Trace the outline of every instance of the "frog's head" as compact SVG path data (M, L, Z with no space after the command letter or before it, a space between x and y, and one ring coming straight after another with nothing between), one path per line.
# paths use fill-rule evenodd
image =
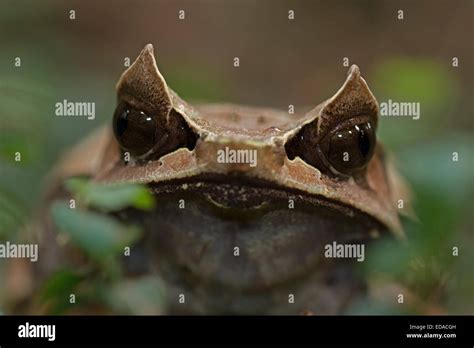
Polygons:
M329 243L363 243L388 230L402 237L396 201L402 199L398 177L386 160L381 144L377 143L378 104L355 64L350 68L345 82L335 95L307 113L298 116L276 110L224 104L216 105L190 106L170 89L158 69L151 45L147 45L136 60L122 75L117 85L118 103L113 119L113 126L90 144L99 148L97 157L88 167L89 174L100 182L135 182L147 184L156 195L157 207L154 213L125 212L120 217L141 221L147 230L146 246L169 279L185 289L214 289L221 287L242 292L257 292L277 286L283 288L315 270L312 281L323 284L328 276L348 280L353 275L337 271L324 257L324 247ZM319 303L332 303L328 298L335 287L321 285L316 295ZM243 304L235 299L226 301L230 307ZM256 306L251 300L248 306Z

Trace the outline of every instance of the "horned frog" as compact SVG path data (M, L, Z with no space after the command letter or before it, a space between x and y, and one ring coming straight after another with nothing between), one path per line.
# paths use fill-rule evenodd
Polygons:
M345 82L335 95L305 114L293 115L275 109L226 104L189 105L169 88L157 67L152 45L147 45L136 60L121 76L116 87L118 102L111 124L99 130L66 155L55 170L58 184L67 177L81 175L103 184L123 182L146 184L158 203L152 213L128 209L117 215L120 220L141 224L146 234L134 252L141 253L143 266L139 274L157 274L166 282L168 301L167 313L230 314L295 314L306 312L321 314L344 313L351 302L365 291L365 282L354 270L356 259L326 257L327 246L335 243L364 245L384 234L404 238L396 203L405 193L403 180L390 162L376 136L378 121L378 104L355 64L350 68ZM51 242L42 252L59 260L67 260L68 252L54 242L55 230L47 229ZM179 293L187 296L184 304L177 301Z

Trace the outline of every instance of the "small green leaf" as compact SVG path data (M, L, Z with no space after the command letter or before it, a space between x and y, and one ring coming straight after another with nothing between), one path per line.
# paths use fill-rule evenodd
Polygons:
M121 251L125 246L129 246L138 239L141 233L139 229L135 227L128 227L121 224L110 217L96 213L77 209L70 209L66 203L62 202L57 202L52 205L52 214L54 221L59 228L61 232L65 233L70 237L72 242L95 259L102 260Z
M64 269L54 273L44 282L40 290L39 297L39 301L48 303L48 314L62 314L66 310L71 307L69 300L69 295L76 292L76 288L82 279L83 277L69 269Z
M88 183L88 179L80 177L75 177L69 179L65 181L64 185L69 191L75 195L82 195L87 189Z
M154 201L153 197L145 185L133 184L100 184L91 182L86 179L76 178L66 180L66 187L88 206L97 208L104 211L116 211L128 207L133 207L144 210L151 210L154 206Z
M68 269L64 269L56 272L45 281L41 290L40 295L41 299L45 300L62 297L72 292L72 291L82 278L81 276L72 271Z

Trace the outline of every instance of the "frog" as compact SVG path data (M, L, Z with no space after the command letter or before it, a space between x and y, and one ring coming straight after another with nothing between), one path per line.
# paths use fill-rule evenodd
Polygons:
M157 274L166 285L167 304L165 314L345 314L354 302L367 292L367 282L357 269L358 261L352 258L327 257L328 245L370 245L381 237L387 236L401 241L405 239L398 202L407 199L407 185L376 135L379 119L378 103L356 65L350 67L343 85L332 97L305 112L290 112L267 107L246 106L228 103L190 104L169 87L157 66L153 45L147 44L133 63L121 75L116 86L117 104L110 123L95 131L60 160L54 172L54 184L70 177L85 176L100 184L132 183L145 185L157 203L152 212L126 208L114 216L122 221L139 224L145 232L143 239L132 249L132 255L140 255L139 262L123 261L123 267L130 276ZM41 255L47 260L69 257L58 242L54 228L49 228L45 240L49 240Z

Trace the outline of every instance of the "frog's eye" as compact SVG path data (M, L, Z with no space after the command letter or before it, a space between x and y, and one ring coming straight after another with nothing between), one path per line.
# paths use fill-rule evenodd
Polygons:
M182 112L177 110L174 104L180 105L184 104L168 87L162 75L158 70L151 45L147 45L135 61L122 75L117 85L117 91L119 102L113 117L113 128L115 136L122 149L141 161L153 160L184 147L193 149L198 137L186 121Z
M140 110L134 108L127 103L121 102L116 108L113 120L113 128L116 139L124 150L129 152L135 156L140 156L151 150L155 144L155 135L157 128L155 118Z
M332 172L346 175L350 175L354 172L363 168L367 165L374 152L376 141L374 130L370 122L363 123L339 129L330 133L318 144L316 149L321 160Z
M325 173L342 176L349 176L366 167L374 153L376 142L375 130L377 125L378 106L376 101L362 77L357 66L353 66L349 71L348 77L340 90L330 99L308 113L307 120L288 141L285 146L288 157L292 159L298 156L307 163Z

